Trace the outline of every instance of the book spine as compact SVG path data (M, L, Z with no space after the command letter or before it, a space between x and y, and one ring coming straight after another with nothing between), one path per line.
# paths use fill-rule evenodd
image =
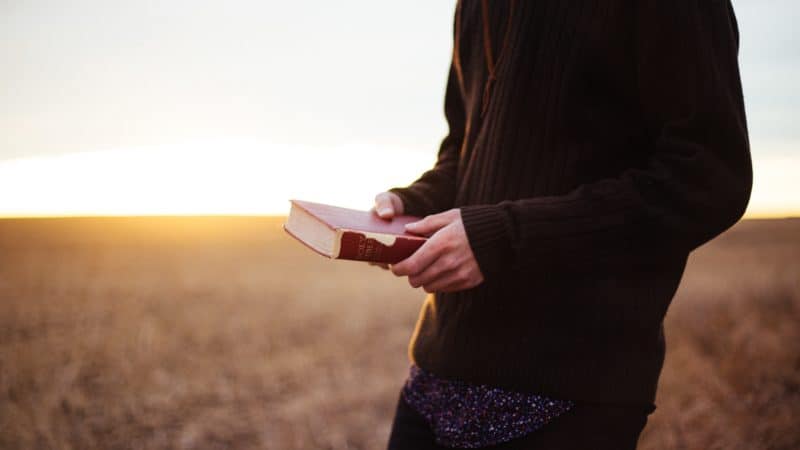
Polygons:
M386 245L377 240L359 232L347 230L342 232L341 237L338 259L379 262L393 264L403 260L416 251L425 241L425 239L418 239L401 236L396 236L393 245Z

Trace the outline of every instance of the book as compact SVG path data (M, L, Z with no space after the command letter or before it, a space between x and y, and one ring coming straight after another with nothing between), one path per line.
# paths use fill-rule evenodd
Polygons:
M383 219L373 211L356 210L302 200L290 200L291 206L289 216L283 227L287 233L314 251L328 258L387 263L394 264L408 257L426 241L426 237L405 232L404 225L422 218L406 215L397 216L392 219Z

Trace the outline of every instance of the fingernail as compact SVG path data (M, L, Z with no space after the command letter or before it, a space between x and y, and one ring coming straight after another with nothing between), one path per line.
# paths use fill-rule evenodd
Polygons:
M380 216L390 215L392 212L391 208L385 207L383 208L381 208L378 212Z
M408 228L412 228L417 226L417 222L411 222L413 223L409 223L405 224L405 227Z

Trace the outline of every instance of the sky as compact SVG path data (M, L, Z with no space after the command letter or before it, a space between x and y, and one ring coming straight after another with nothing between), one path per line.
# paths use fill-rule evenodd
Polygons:
M447 133L441 103L452 44L453 1L309 0L302 2L249 1L109 0L0 0L0 216L131 214L286 214L290 197L368 209L376 192L409 183L433 164L439 141ZM800 215L800 184L795 175L800 167L800 130L794 125L800 111L800 47L792 30L800 18L800 8L793 0L734 0L742 37L740 58L755 170L755 183L748 216Z

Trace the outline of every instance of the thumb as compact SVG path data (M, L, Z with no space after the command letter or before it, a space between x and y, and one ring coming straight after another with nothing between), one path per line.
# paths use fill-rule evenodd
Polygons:
M389 219L395 216L395 208L392 201L391 197L384 192L379 194L375 197L375 201L374 210L380 217L385 219Z
M406 230L413 233L422 235L429 236L450 223L450 220L445 213L440 213L438 214L430 215L418 221L406 224Z

